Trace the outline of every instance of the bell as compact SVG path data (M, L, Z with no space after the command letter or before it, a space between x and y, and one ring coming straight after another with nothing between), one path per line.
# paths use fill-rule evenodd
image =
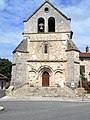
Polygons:
M40 30L44 30L43 29L44 24L42 23L40 23L39 26L40 26Z
M40 26L40 30L43 30L43 28L44 27Z

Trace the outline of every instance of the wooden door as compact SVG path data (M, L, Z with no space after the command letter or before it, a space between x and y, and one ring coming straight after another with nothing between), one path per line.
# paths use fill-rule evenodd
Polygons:
M44 87L48 87L49 85L49 73L48 72L44 72L42 75L42 86Z

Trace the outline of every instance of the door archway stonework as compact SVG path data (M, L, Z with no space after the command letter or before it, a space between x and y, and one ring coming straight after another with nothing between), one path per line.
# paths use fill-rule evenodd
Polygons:
M49 87L49 74L46 70L42 75L42 86L45 87Z
M46 86L47 87L52 86L53 80L53 71L51 67L47 66L43 66L39 68L38 73L39 73L38 76L39 82L40 84L38 85L42 86Z

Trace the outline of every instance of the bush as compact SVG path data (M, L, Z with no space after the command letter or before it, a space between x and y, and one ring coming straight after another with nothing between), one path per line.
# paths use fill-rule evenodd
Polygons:
M12 62L7 59L1 59L0 57L0 73L4 75L8 78L8 81L12 80L11 79L11 74Z

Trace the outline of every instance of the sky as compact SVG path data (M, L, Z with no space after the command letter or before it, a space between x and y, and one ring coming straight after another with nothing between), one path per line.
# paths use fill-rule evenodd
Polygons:
M0 0L0 58L4 58L8 59L12 61L13 55L12 53L13 51L22 40L23 38L22 33L24 32L24 28L23 21L27 19L28 17L32 15L35 10L43 3L44 3L45 0ZM73 40L75 44L76 44L80 51L85 52L85 47L88 45L90 48L90 0L49 0L51 4L52 4L57 8L64 14L68 17L71 18L71 29L74 33Z

